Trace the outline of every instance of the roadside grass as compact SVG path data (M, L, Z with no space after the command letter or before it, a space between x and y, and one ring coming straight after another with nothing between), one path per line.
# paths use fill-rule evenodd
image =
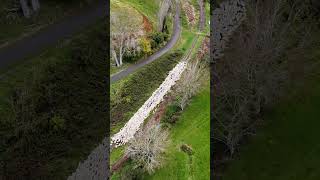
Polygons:
M110 153L110 166L111 166L124 155L126 147L125 145L120 147L119 147L112 150L112 153Z
M80 160L84 160L93 148L100 143L106 132L107 125L106 120L107 115L98 108L103 108L105 90L102 84L96 80L103 80L106 74L104 74L106 65L100 64L99 60L92 57L101 55L101 35L104 25L104 21L98 23L94 27L87 30L69 40L49 49L45 52L38 56L30 58L23 63L17 65L2 75L0 82L0 140L0 161L6 164L6 172L9 176L7 178L13 178L28 177L32 179L42 178L49 179L64 179L74 171ZM11 104L14 90L19 90L26 89L32 95L36 95L35 103L38 107L47 107L38 111L33 119L25 119L26 122L20 124L15 120ZM61 116L64 120L64 130L53 131L50 122L50 117ZM45 99L50 97L50 93L54 94L55 99L51 99L54 103L50 102ZM82 55L78 59L73 56L75 52ZM4 169L0 169L0 174L5 176ZM91 42L91 50L88 46L87 40ZM33 79L40 82L38 84L34 83ZM47 105L42 106L42 102L47 102ZM32 161L32 166L26 165ZM42 166L37 166L38 162ZM32 173L27 175L24 173Z
M190 103L182 113L180 117L175 124L171 126L170 133L170 144L166 152L163 167L155 171L155 173L151 175L146 175L142 179L191 179L209 179L210 175L210 89L208 81L201 91L191 99ZM193 148L194 155L189 155L179 149L182 144L186 144Z
M209 1L205 1L205 12L206 10L205 15L206 17L205 21L206 20L205 25L206 29L205 27L206 32L204 33L210 34L210 26L209 22L211 17L210 16L210 3Z
M41 6L40 11L29 19L24 18L21 14L17 14L10 19L5 9L9 9L12 8L12 1L8 0L3 0L0 5L0 48L17 40L25 36L32 34L36 32L42 28L59 20L81 9L85 9L88 4L84 1L73 1L65 3L61 3L56 1L41 1ZM95 0L91 2L93 4L98 1Z
M319 129L320 123L319 118L320 96L320 76L318 63L320 59L320 45L318 43L308 50L301 52L302 57L297 56L299 60L309 64L316 64L314 72L298 79L288 90L287 96L271 109L264 113L263 119L265 123L262 129L258 130L257 135L249 139L248 144L244 145L235 160L230 163L226 170L224 180L232 180L236 179L241 180L271 180L298 180L302 179L307 180L313 180L320 179L320 172L318 166L320 162L320 145L319 140L320 136ZM313 38L319 40L319 36ZM295 57L295 54L290 55Z
M180 37L178 41L174 47L173 46L173 50L180 50L184 52L185 52L190 48L195 37L195 34L194 33L189 31L185 28L182 28Z

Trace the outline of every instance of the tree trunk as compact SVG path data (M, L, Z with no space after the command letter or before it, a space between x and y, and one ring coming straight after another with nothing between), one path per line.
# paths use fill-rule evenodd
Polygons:
M26 0L20 0L20 4L23 12L24 17L29 18L30 18L31 14L31 11Z
M31 0L33 10L36 11L38 11L40 9L40 5L39 0Z
M116 66L119 67L120 65L118 61L117 55L115 51L113 49L112 51L112 55L116 63Z

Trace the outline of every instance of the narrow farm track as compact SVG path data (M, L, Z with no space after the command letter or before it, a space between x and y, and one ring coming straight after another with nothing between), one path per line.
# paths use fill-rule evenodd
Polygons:
M95 23L100 18L102 18L107 15L106 10L106 3L102 1L99 3L94 5L90 8L88 10L84 10L72 16L66 18L56 24L50 25L37 33L33 35L24 38L12 44L0 49L0 68L4 68L6 67L24 60L29 57L40 53L47 48L58 43L58 42L75 34L79 32L89 26Z
M174 19L174 23L173 32L172 36L167 44L158 51L150 56L144 59L138 61L138 63L130 66L126 69L119 72L111 76L110 82L113 83L125 77L134 72L138 69L154 61L172 49L179 39L181 32L180 12L180 6L176 6L176 11Z

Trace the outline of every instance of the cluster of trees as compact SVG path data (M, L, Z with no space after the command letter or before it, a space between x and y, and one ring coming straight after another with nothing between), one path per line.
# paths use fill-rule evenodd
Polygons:
M149 55L160 46L168 39L168 32L165 26L165 18L168 14L169 9L173 3L169 0L160 1L160 7L158 16L159 22L159 30L147 35L142 32L141 25L142 22L137 21L137 19L133 18L128 18L127 14L124 14L120 12L115 12L111 13L110 19L111 33L111 49L111 55L117 67L123 66L124 61L128 62L133 61L145 55Z
M313 4L306 0L274 0L266 1L260 0L256 1L252 0L247 0L247 19L235 35L231 46L226 52L224 57L214 62L214 73L212 78L214 91L214 110L213 114L214 130L214 139L217 144L222 143L228 150L231 157L236 151L239 145L243 139L255 133L257 125L261 119L264 109L276 103L284 94L288 86L295 81L293 74L298 73L302 76L301 72L307 73L311 69L306 67L313 65L300 61L299 65L287 58L288 51L293 51L297 52L302 51L308 47L312 41L310 34L316 30L319 25L319 21L317 17L318 10L315 10Z
M128 61L132 61L132 59L136 59L144 55L149 55L152 51L160 46L163 42L167 40L168 36L166 33L158 32L151 33L150 35L145 35L141 28L141 22L128 18L126 14L115 12L110 15L111 25L110 23L111 29L111 49L110 47L112 58L115 62L116 66L119 67L123 65L124 60Z

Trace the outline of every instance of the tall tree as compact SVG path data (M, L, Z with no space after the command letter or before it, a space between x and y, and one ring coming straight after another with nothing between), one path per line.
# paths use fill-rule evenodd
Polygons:
M39 0L31 0L32 7L34 11L38 11L40 9L40 5Z
M173 4L173 0L161 0L160 3L160 8L158 14L158 31L163 31L166 17L167 16L169 11Z

